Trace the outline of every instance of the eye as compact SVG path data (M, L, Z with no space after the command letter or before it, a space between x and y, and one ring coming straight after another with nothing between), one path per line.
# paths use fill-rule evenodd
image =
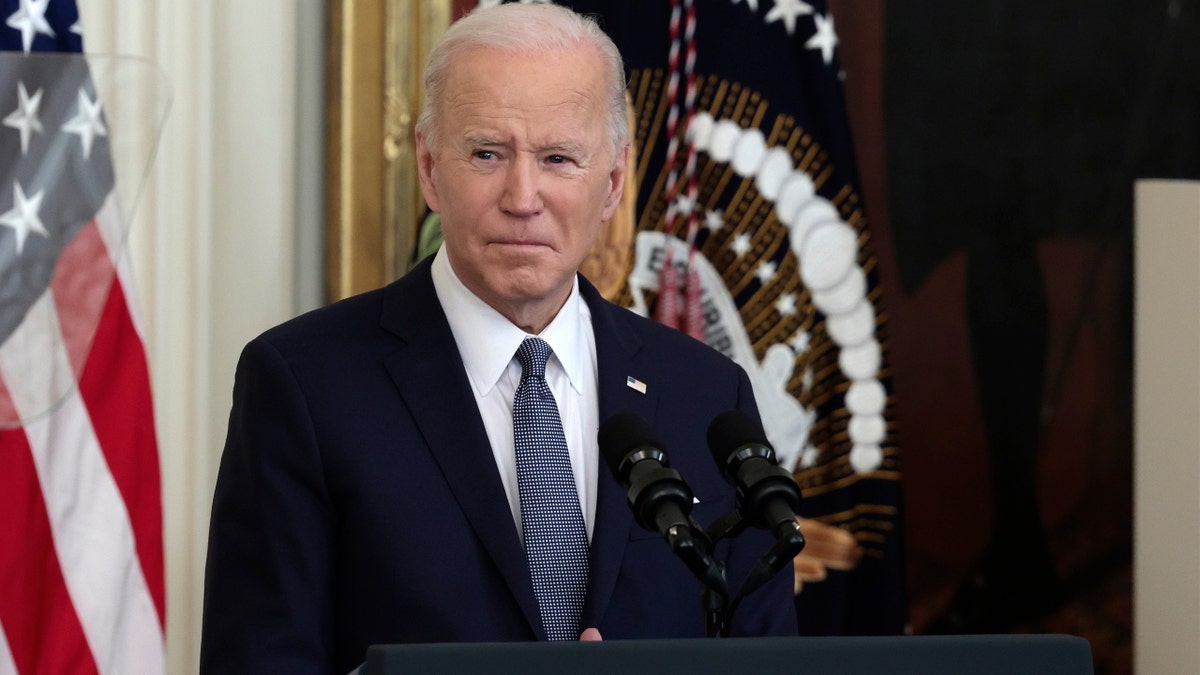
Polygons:
M473 153L474 157L481 160L490 160L495 158L495 153L489 150L478 150Z
M553 164L564 164L569 161L567 157L563 155L559 154L547 156L547 162Z

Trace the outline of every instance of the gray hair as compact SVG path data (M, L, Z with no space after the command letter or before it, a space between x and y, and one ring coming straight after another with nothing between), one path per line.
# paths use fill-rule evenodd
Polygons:
M437 109L442 99L449 64L459 52L476 47L519 53L547 52L589 46L598 50L607 71L608 133L615 155L630 136L625 106L625 77L622 59L617 48L593 17L580 15L567 8L550 4L503 4L487 8L479 8L452 24L432 49L424 75L425 99L423 110L416 124L416 132L424 137L430 146L436 145Z

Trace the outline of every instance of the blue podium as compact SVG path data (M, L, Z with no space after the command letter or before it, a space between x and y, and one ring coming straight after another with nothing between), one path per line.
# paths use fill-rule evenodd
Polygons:
M404 673L477 673L527 675L542 673L565 673L569 675L707 674L800 675L929 675L952 674L977 675L1093 675L1090 644L1081 637L1062 635L972 635L960 636L813 637L609 641L597 643L463 643L374 645L368 650L366 675L398 675Z

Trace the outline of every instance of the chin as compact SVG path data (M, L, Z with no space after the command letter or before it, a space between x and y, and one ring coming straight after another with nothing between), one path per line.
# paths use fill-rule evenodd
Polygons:
M568 276L565 283L556 277L552 277L541 271L535 274L525 274L526 270L515 270L492 277L490 286L497 296L508 302L518 303L528 301L540 301L553 295L560 289L564 287L569 290L571 277Z

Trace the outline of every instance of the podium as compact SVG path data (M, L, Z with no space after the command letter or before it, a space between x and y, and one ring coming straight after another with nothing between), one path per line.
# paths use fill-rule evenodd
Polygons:
M638 675L642 674L731 675L748 672L757 675L935 675L946 674L987 675L1093 675L1090 644L1081 637L1062 635L972 635L962 636L809 637L709 639L630 640L593 643L570 642L542 643L462 643L374 645L367 650L366 675L399 675L403 673L477 673L527 675L546 673Z

